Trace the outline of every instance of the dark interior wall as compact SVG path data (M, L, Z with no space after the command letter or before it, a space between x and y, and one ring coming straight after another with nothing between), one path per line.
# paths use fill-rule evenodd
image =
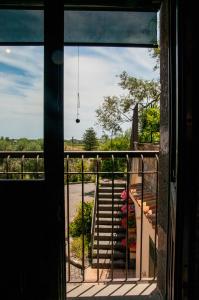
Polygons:
M198 216L197 212L199 200L199 171L198 173L199 163L197 156L199 143L198 108L198 51L196 33L198 26L198 12L195 1L184 1L177 1L178 25L178 43L177 47L178 59L178 148L177 175L177 205L176 228L176 262L175 267L176 295L176 299L198 299L199 259L199 245L198 236L199 231L198 222Z
M199 196L199 163L197 158L197 154L199 144L198 117L198 61L196 32L197 24L197 10L195 1L168 1L164 0L161 9L160 23L161 33L160 37L161 53L161 82L162 86L161 105L161 134L160 157L160 195L158 221L159 227L158 285L164 296L166 291L166 282L168 279L168 288L172 291L167 295L167 299L198 299L199 259L199 220L198 216ZM169 244L172 240L173 244L168 253L168 261L166 261L167 215L169 215ZM164 271L167 264L167 271L171 270L171 277L165 277ZM170 26L172 17L176 17L176 25ZM169 203L169 212L167 209Z
M56 212L56 195L50 191L45 182L26 182L15 181L11 182L0 182L1 198L1 251L1 266L0 270L1 274L1 292L5 299L9 300L14 299L35 300L60 299L58 289L60 287L59 276L59 263L60 251L59 246L60 226L60 222Z

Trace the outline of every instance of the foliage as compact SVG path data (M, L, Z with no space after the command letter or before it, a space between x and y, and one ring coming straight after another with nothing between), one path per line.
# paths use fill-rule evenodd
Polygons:
M0 140L0 151L42 151L43 149L43 139L34 139L36 140L24 138L16 139L11 139L7 137L1 137Z
M156 48L153 48L149 49L149 54L150 52L151 57L155 59L155 65L153 69L154 71L159 70L160 66L160 47Z
M0 140L0 151L42 151L43 149L43 140L41 139L26 139L28 138L13 139L6 137L1 137ZM4 171L8 168L10 172L21 172L21 159L11 159L7 162L6 163L6 159L0 159L0 171ZM24 171L35 172L37 172L37 170L42 171L44 170L43 161L43 159L38 159L38 165L36 159L26 159L25 157L24 162ZM21 175L19 174L11 174L13 175L9 175L9 179L20 179ZM25 179L31 179L35 178L35 175L31 174L30 174L23 175L24 180ZM7 175L6 178L8 178Z
M113 138L107 138L102 141L100 145L99 150L106 151L113 150L118 151L122 151L129 150L130 146L130 130L127 130L123 133L119 134Z
M83 140L84 148L85 150L90 151L95 149L97 145L98 144L97 139L96 133L92 127L90 128L88 128L85 132L83 136Z
M132 122L133 118L133 111L136 104L139 104L139 108L146 109L153 104L159 103L160 97L160 86L159 81L151 80L145 80L136 78L129 75L125 71L119 75L120 80L119 85L127 92L126 96L117 97L115 96L110 97L110 96L104 98L102 105L96 110L96 114L99 126L100 124L104 130L114 135L122 131L122 124L126 122Z
M75 257L81 260L82 258L82 253L83 241L83 237L82 235L74 238L73 239L71 243L71 251ZM89 248L89 244L88 240L86 236L84 236L84 254L86 258L88 256Z
M81 171L82 173L82 160L80 159L74 158L76 159L69 159L69 172L74 173L72 172L77 172L74 174L70 174L68 178L69 182L81 182L82 178ZM89 159L84 159L84 172L92 172L94 168L94 164L93 160ZM84 174L84 182L94 182L95 180L95 175L93 174ZM67 182L67 175L65 178L65 185ZM66 160L65 162L65 170L66 168Z
M103 151L122 151L129 150L130 146L130 130L126 130L125 132L120 134L113 138L106 138L101 144L99 149ZM102 174L102 178L111 178L112 174L111 174L113 166L113 164L111 159L106 159L101 161L101 172L110 172L110 174ZM115 158L114 163L114 171L117 172L124 172L126 169L126 159L119 158ZM122 174L118 174L113 176L116 178L121 178Z
M151 107L148 107L148 108L141 111L140 114L141 123L140 134L139 139L140 137L140 142L159 142L160 136L160 111L159 106L160 105L156 104Z
M87 238L88 242L90 242L91 234L92 213L94 203L93 202L84 202L84 208L83 215L84 217L82 219L82 206L81 202L80 205L78 207L77 212L73 220L70 224L69 230L72 237L80 237L83 233L83 226L84 228L84 234ZM84 220L84 224L83 222Z

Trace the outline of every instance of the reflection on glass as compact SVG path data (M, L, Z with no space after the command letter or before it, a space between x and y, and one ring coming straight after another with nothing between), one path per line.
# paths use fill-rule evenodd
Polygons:
M43 11L37 10L14 10L12 9L8 10L0 10L0 42L6 43L6 42L10 43L17 42L44 42L44 25L43 27L44 18Z
M123 44L139 44L146 45L157 44L157 13L153 12L132 12L90 11L69 11L67 10L64 17L65 27L64 39L66 43L83 43L106 44L110 43Z

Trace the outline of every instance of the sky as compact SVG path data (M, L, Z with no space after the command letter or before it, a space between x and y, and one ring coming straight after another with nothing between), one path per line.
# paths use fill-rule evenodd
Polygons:
M153 71L153 67L155 63L154 59L150 57L148 49L144 48L125 48L103 47L79 47L79 84L80 106L79 112L80 124L75 122L77 115L78 71L78 52L77 47L70 47L65 47L64 56L64 135L65 139L70 139L73 137L77 139L81 139L86 129L92 126L96 131L99 138L102 134L102 130L97 124L95 111L102 103L105 96L117 96L124 95L125 91L118 85L119 81L118 75L125 71L130 75L135 77L149 80L158 78L159 74ZM0 48L0 136L6 136L12 138L43 138L44 119L43 116L43 77L44 73L43 60L43 47L33 46L8 47L2 46ZM130 127L128 123L123 129Z

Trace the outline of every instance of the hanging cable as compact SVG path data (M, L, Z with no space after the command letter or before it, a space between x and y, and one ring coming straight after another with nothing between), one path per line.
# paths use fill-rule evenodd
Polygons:
M80 101L79 86L79 45L77 48L77 55L78 59L77 64L77 114L76 123L79 123L80 121L79 117Z

